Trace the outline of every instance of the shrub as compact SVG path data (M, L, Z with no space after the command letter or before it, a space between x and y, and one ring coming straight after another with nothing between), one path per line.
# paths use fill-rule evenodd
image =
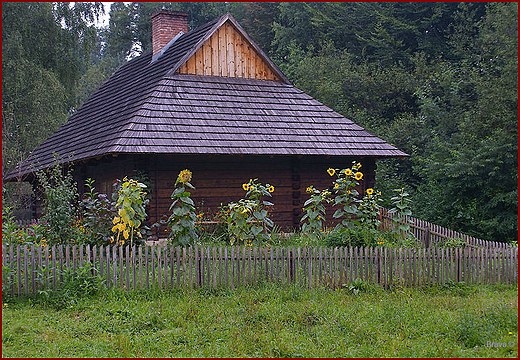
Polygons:
M94 180L90 178L85 181L85 186L89 189L85 193L81 201L81 204L83 212L83 227L87 230L86 239L87 243L100 245L109 243L111 230L113 224L112 221L116 214L115 203L110 200L106 194L101 194L95 191Z
M410 224L405 220L405 216L411 216L412 213L409 207L411 200L408 193L402 188L399 189L393 189L398 194L391 198L391 202L395 206L388 211L389 214L394 214L392 218L392 225L393 227L392 232L399 237L406 238L409 234L410 228Z
M93 265L88 264L77 268L75 271L72 269L65 269L63 272L63 281L56 290L51 290L39 291L39 298L43 298L45 302L58 309L74 304L78 299L98 295L104 287L104 283L105 277L98 274L98 270Z
M2 244L9 244L17 242L19 239L17 235L18 230L18 226L15 222L11 207L7 206L2 206Z
M334 247L351 247L376 246L379 233L377 230L365 228L345 229L340 228L329 233L324 236L324 242L327 246Z
M50 230L48 233L48 243L52 245L56 244L71 243L80 238L81 236L76 226L78 202L79 196L77 192L77 185L73 180L71 167L65 172L61 165L56 161L54 166L45 171L37 171L36 175L45 195L43 203L43 212L42 221L47 223Z

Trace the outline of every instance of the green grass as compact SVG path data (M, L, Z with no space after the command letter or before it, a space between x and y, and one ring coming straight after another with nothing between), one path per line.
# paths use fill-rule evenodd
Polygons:
M449 284L440 287L396 288L386 291L374 285L366 286L356 295L350 290L306 289L296 285L283 288L270 284L249 288L148 291L126 293L120 290L102 290L98 295L87 297L42 296L4 300L2 316L2 357L518 357L518 286L473 286L461 284ZM488 348L487 341L498 343L514 341L514 346Z

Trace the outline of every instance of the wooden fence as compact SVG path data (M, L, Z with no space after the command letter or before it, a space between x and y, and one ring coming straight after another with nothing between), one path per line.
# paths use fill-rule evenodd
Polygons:
M432 223L409 216L404 216L403 222L410 225L410 232L419 240L423 243L426 248L443 244L448 239L459 239L465 242L468 247L491 248L503 249L512 247L512 245L508 243L487 241L476 238ZM393 227L392 220L392 214L388 214L388 209L382 208L380 210L381 229L390 229Z
M15 220L16 225L19 227L27 228L28 227L32 224L36 222L38 220L32 219L17 219L19 220Z
M358 279L388 287L393 284L412 286L428 284L440 284L450 281L472 283L518 283L518 248L393 248L371 247L354 248L264 247L201 247L143 246L139 247L74 245L46 247L2 245L3 290L15 295L35 293L39 290L50 289L56 290L63 282L65 273L76 272L80 267L90 266L92 272L101 276L107 288L118 287L129 290L156 287L233 287L262 282L276 282L283 284L298 282L309 287L327 286L338 287Z

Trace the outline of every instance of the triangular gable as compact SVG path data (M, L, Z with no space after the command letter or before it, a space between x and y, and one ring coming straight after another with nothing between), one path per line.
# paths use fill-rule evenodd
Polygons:
M199 42L196 46L179 61L170 73L230 77L279 81L290 83L284 75L259 47L253 41L228 12L215 25Z

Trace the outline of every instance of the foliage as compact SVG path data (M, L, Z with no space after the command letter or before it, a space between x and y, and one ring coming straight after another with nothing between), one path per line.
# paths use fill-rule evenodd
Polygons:
M332 215L336 219L347 217L338 224L337 229L343 227L347 229L352 229L360 223L354 218L359 215L359 210L357 205L360 201L357 197L359 194L355 187L360 185L358 181L362 179L363 175L359 170L362 165L354 160L351 168L339 169L335 169L329 168L327 171L330 176L336 175L337 179L333 182L334 186L334 194L336 194L333 206L342 206Z
M4 205L2 208L2 244L8 244L16 242L14 235L16 232L18 227L15 221L14 217L12 213L12 209L8 206Z
M77 106L75 94L77 82L89 64L92 52L96 46L97 32L92 22L102 11L101 3L34 2L30 3L16 2L2 4L2 168L3 176L14 167L64 123L67 117Z
M272 197L271 193L274 192L274 186L267 184L256 183L257 179L250 179L249 182L242 185L243 190L246 191L245 197L236 202L232 202L227 205L229 212L226 220L230 241L232 245L236 243L250 243L255 240L268 241L271 237L271 231L274 225L273 221L268 216L268 210L265 208L274 204L261 198L264 196Z
M368 188L365 192L364 196L360 200L358 209L360 214L358 215L360 226L371 229L377 229L381 222L378 218L379 216L381 207L380 204L382 201L381 197L381 192L376 192L373 188Z
M437 242L433 245L436 247L453 248L458 248L463 247L467 244L466 243L465 241L459 238L446 238L448 239L443 239L443 241Z
M43 215L41 219L43 222L47 223L49 228L53 230L48 233L48 241L49 245L71 243L80 238L80 234L76 226L77 214L77 209L79 196L77 192L77 185L73 179L72 172L72 167L65 171L57 160L54 165L46 171L40 171L36 172L37 178L45 196L43 203Z
M370 284L367 282L359 278L355 278L352 282L343 284L341 285L345 288L351 293L354 295L358 295L360 292L364 292L365 291L369 288Z
M139 228L142 222L147 217L145 208L149 200L146 199L145 185L135 180L125 177L118 192L118 198L115 206L117 210L117 216L114 217L113 222L112 232L117 232L117 239L111 238L111 242L115 241L118 245L123 245L130 236L130 244L133 245L133 239L134 232L140 239L142 236ZM119 239L121 234L123 235L123 239Z
M328 197L332 194L327 190L320 191L311 185L305 191L310 194L310 198L304 203L303 211L307 212L301 218L300 222L304 222L302 225L302 232L309 232L315 236L324 230L323 224L326 220L325 216L326 210L323 203L328 203L332 200ZM303 221L307 220L307 222Z
M168 226L171 230L169 236L174 243L186 246L191 244L198 239L198 235L196 231L196 221L198 220L194 202L190 197L191 193L185 188L196 189L190 182L192 178L192 173L187 169L180 171L175 183L175 186L179 186L171 193L171 198L173 201L170 207L172 214L168 220Z
M91 298L100 294L102 290L106 290L104 282L105 277L98 274L99 270L91 264L87 264L76 268L75 270L71 269L64 269L63 273L63 281L56 290L48 289L39 291L39 295L43 300L44 304L49 305L58 310L75 305L81 298Z
M91 244L98 244L98 245L110 243L110 235L113 224L112 221L116 215L115 203L112 203L106 194L101 194L95 191L94 180L88 177L85 182L85 186L89 190L85 192L81 201L81 205L83 213L83 225L90 233L86 241Z
M392 218L392 232L398 237L405 238L409 236L410 227L409 223L405 221L405 216L411 216L412 214L409 203L411 202L409 195L403 188L399 189L393 189L398 194L391 198L392 204L395 206L388 211L389 214L394 214Z
M379 243L383 244L384 242L381 234L376 229L359 227L355 227L350 229L346 228L339 228L324 235L324 245L331 247L356 247L375 246Z
M13 280L16 273L16 269L15 268L8 265L2 265L2 298L4 302L9 300L11 296L10 290L13 283Z
M28 227L24 227L17 224L13 216L11 208L8 206L2 206L2 244L11 245L32 245L47 246L47 238L51 230L47 222L40 221L33 221Z

